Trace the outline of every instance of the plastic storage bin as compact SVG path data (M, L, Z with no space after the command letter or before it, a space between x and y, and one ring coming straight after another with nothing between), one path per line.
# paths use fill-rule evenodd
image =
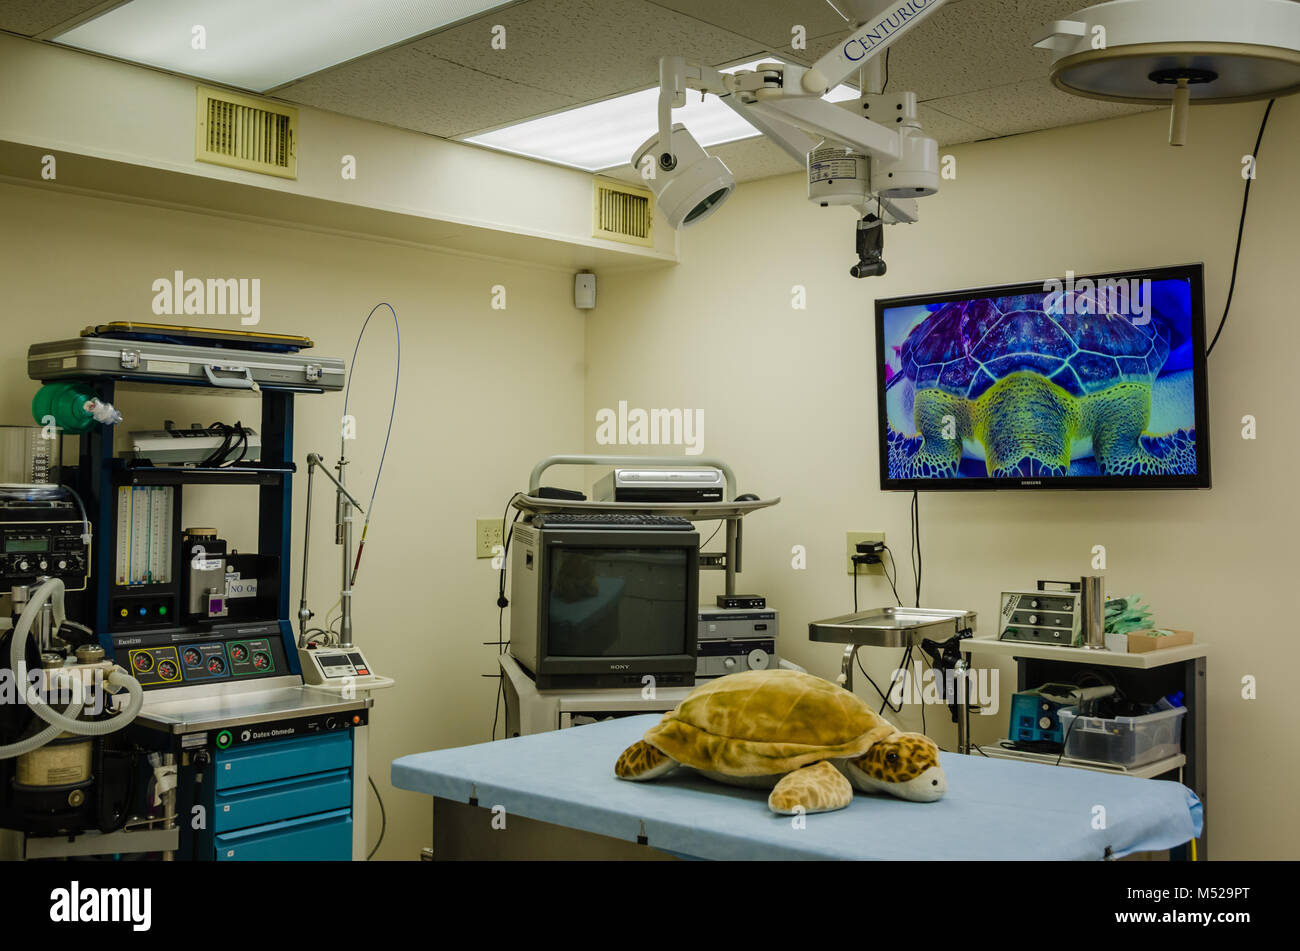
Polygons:
M1129 767L1141 765L1176 755L1181 751L1181 726L1186 707L1134 717L1107 718L1082 716L1067 708L1059 711L1062 730L1066 738L1064 754L1069 757Z

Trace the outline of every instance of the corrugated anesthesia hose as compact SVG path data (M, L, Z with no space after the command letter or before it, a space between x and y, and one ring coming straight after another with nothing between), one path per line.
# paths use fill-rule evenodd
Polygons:
M69 716L56 710L43 700L36 689L27 689L24 697L34 713L56 730L82 736L101 736L120 730L134 720L139 713L144 701L143 689L137 680L120 667L115 667L106 678L107 684L127 689L128 699L125 708L109 719L93 721L75 719L75 715ZM31 628L45 603L52 603L56 631L65 619L63 582L56 578L47 580L30 596L13 633L10 650L10 667L19 685L27 685L26 647Z

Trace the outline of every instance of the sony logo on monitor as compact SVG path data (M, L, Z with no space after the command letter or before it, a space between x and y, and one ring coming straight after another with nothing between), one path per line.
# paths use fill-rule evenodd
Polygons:
M630 669L631 664L611 664L610 667L611 670L626 670Z

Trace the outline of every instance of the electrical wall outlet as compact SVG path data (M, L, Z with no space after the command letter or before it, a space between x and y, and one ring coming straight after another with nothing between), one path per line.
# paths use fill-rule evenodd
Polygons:
M846 532L846 557L847 573L851 575L855 573L855 567L858 575L869 575L873 574L884 575L883 560L891 556L882 553L882 563L854 565L851 557L857 554L856 545L861 542L885 542L885 534L881 532Z
M500 518L476 519L476 558L480 559L491 558L495 555L494 548L505 545L502 533L502 523Z

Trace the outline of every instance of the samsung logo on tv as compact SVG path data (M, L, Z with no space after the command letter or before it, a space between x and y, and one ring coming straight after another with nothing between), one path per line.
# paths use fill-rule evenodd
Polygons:
M1041 486L1042 484L1041 480L1021 480L1020 483L1021 486Z

